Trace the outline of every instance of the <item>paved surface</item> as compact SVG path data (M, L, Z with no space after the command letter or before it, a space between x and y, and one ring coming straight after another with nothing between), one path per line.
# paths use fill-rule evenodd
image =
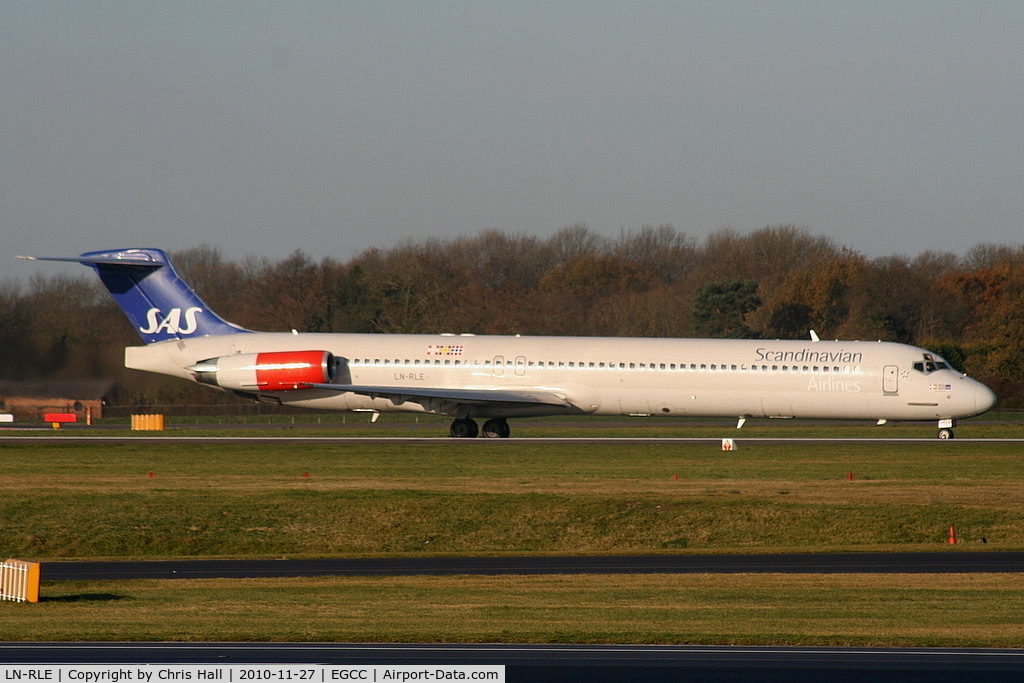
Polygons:
M114 562L107 561L49 562L42 564L43 580L117 580L151 578L241 578L346 575L442 575L475 574L482 575L684 573L939 573L1024 572L1024 552L985 552L963 551L954 548L943 552L891 553L694 555L568 556L435 557L419 558L267 560L186 560Z

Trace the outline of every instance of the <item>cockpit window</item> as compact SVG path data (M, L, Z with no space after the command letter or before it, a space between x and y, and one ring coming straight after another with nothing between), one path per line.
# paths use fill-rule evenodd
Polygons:
M912 366L914 370L925 374L929 374L938 370L951 369L948 363L942 359L931 354L925 353L922 361L915 362Z

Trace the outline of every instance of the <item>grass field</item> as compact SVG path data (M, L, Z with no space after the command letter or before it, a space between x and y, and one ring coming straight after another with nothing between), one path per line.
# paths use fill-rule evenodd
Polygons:
M861 550L1024 549L1024 449L1020 444L992 442L744 443L728 454L715 443L564 443L419 441L410 443L299 442L183 445L152 443L4 443L0 436L0 554L45 562L61 558L355 556L404 554L764 552ZM641 642L1024 646L1024 577L1014 575L666 576L324 578L306 580L44 583L41 605L0 604L1 639L407 640L422 641ZM822 435L879 435L874 428L786 426L767 435L784 436L817 428ZM700 436L738 436L732 428L699 426ZM960 436L976 436L995 427L963 426ZM321 432L287 428L265 432L275 436ZM946 545L949 526L955 525L961 545ZM390 428L398 432L424 427L407 422ZM739 437L763 435L746 427Z
M0 638L7 640L61 640L242 641L660 643L960 647L1024 647L1024 613L1021 609L1022 584L1016 575L846 575L804 576L740 575L672 575L488 577L405 577L232 580L145 580L125 582L62 582L45 587L46 600L35 605L0 603Z

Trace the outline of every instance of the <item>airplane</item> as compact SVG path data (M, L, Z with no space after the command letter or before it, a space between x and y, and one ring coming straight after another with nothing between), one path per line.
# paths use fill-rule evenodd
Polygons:
M925 349L893 342L822 341L812 332L810 341L768 340L576 337L452 334L380 334L255 332L223 320L178 276L166 252L152 247L86 252L77 257L18 257L33 260L77 262L93 268L140 336L145 345L125 347L125 367L192 380L261 402L325 410L370 412L374 421L385 412L416 412L451 416L450 437L510 437L509 418L567 415L691 416L738 419L738 429L750 418L804 418L888 421L937 421L939 439L952 439L957 419L978 415L992 408L997 398L987 386L953 369L943 358Z

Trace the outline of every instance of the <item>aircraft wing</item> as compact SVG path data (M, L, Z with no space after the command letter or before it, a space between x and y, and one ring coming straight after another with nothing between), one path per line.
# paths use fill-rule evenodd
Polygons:
M461 404L493 407L506 406L547 405L565 408L575 407L564 396L552 391L534 390L432 388L393 386L375 386L321 383L310 383L303 385L321 389L389 399L398 404L406 402L421 403L425 401L448 401Z

